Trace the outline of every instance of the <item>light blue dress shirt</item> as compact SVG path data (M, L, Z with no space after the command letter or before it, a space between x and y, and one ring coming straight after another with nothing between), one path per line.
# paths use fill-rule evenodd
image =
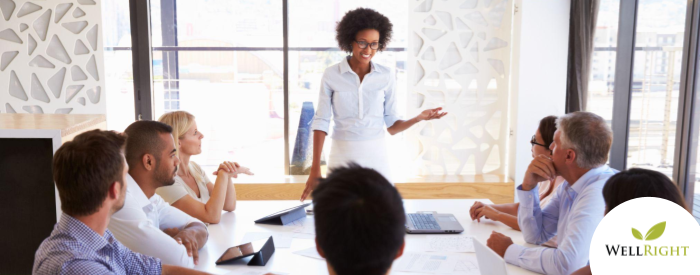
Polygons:
M348 59L326 69L323 75L317 109L311 125L311 130L319 130L328 133L332 116L334 124L332 139L353 141L360 140L370 140L382 138L385 132L385 127L391 127L400 117L397 112L397 103L395 87L396 77L392 69L382 65L372 62L370 71L361 82L358 76L350 67Z
M525 240L529 243L542 244L557 235L558 248L549 248L543 247L529 248L514 244L508 247L504 257L507 262L535 272L547 274L568 274L587 265L589 258L590 245L594 231L604 216L605 204L602 194L602 190L607 180L618 171L605 165L589 171L572 185L565 181L559 186L551 200L544 209L540 209L538 187L525 192L520 185L516 190L520 203L518 214L518 222Z

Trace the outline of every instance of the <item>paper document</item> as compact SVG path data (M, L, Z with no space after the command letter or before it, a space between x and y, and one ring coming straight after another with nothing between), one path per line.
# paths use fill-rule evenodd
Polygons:
M315 230L314 219L311 217L307 217L306 219L302 219L292 222L289 226L293 227L293 233L292 237L302 239L315 239Z
M454 271L456 264L456 260L450 259L448 255L427 254L417 253L409 253L404 254L393 266L396 271L431 273L449 273Z
M292 238L301 239L308 239L313 240L315 239L315 235L311 234L295 233L293 233L292 236Z
M456 264L454 269L453 274L461 274L480 275L480 273L476 259L460 259L462 260L458 260Z
M425 251L452 252L475 252L472 237L468 236L454 235L440 236L428 235L425 240L424 247Z
M319 255L315 246L306 249L293 252L293 254L301 255L304 256L317 259L326 260L321 256Z
M263 275L267 274L282 275L286 275L290 273L273 272L265 271L243 271L239 270L237 271L229 274L232 275Z
M480 274L477 261L475 255L459 254L434 254L409 252L405 254L393 264L393 270L397 271L439 274L459 274L478 275Z
M266 270L262 267L257 268L253 267L243 266L238 266L240 267L234 269L232 273L227 273L227 275L262 275L270 273L270 274L281 275L287 275L290 273Z
M240 242L242 244L259 240L267 239L272 235L275 248L291 248L292 237L289 233L273 232L249 232L245 234Z

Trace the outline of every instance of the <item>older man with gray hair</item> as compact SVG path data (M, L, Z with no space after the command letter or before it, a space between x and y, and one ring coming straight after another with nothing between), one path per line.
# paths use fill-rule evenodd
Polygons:
M540 247L530 248L514 244L511 239L494 231L486 244L504 258L509 263L533 271L546 274L568 274L587 265L590 245L594 231L604 215L605 205L602 195L602 190L607 179L618 172L606 165L613 137L610 129L600 116L587 112L574 112L558 118L554 139L550 147L551 155L539 155L532 161L527 170L523 182L516 190L520 203L518 214L518 222L527 243L542 244L557 235L557 248ZM544 209L540 209L537 182L554 179L558 174L567 181L560 185L550 202Z

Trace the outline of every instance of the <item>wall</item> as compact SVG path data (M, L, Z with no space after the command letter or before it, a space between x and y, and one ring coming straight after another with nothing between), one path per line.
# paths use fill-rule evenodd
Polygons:
M408 86L407 119L428 108L443 107L449 114L440 120L424 122L407 131L409 154L418 173L423 175L504 174L506 169L509 83L510 71L512 0L485 0L449 1L426 0L410 2L409 9Z
M53 1L0 0L0 97L0 112L15 113L38 113L105 114L105 95L101 19L101 8L99 0L69 0Z
M517 11L514 16L513 57L511 99L511 121L512 134L510 140L510 146L513 150L509 163L511 163L508 175L513 178L516 187L522 182L524 174L532 158L530 139L537 129L540 119L549 115L563 115L565 111L566 89L567 76L566 75L568 48L569 19L570 1L530 1L516 0L515 4Z

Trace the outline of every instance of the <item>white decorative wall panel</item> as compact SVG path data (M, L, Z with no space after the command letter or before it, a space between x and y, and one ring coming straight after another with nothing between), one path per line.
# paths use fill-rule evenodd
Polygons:
M10 113L79 113L104 114L106 109L104 90L103 57L101 25L101 9L99 0L0 0L0 88L0 111Z
M420 124L409 131L407 136L417 168L422 175L436 175L483 174L487 173L500 174L505 173L507 136L510 60L511 46L512 0L412 0L410 5L409 26L409 55L408 59L409 85L408 113L412 115L428 108L443 107L449 114L440 120L435 120Z

